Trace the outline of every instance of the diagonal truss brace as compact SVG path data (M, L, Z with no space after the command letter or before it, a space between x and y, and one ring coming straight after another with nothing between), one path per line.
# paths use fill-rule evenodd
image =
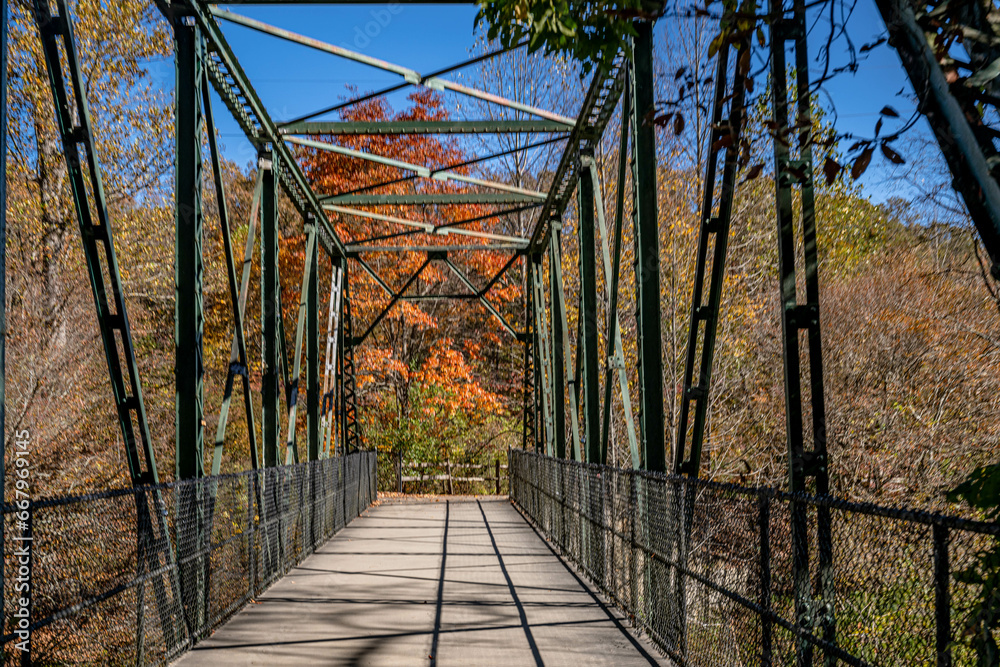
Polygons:
M290 382L288 386L290 393L288 400L288 414L286 444L286 466L297 461L296 423L298 404L299 385L301 374L302 352L308 308L318 306L314 303L309 303L308 288L312 275L313 265L309 260L314 254L317 241L317 226L313 220L309 219L306 223L307 236L304 267L300 291L299 308L294 347Z
M978 138L970 119L981 121L981 112L972 101L962 104L953 93L956 89L973 98L976 89L959 81L951 87L931 46L936 33L924 33L914 13L914 4L908 0L875 0L889 33L889 43L896 49L920 102L918 109L928 120L953 177L953 186L961 195L993 264L992 271L994 277L1000 279L1000 187L996 179L1000 165L1000 160L993 137ZM992 60L996 53L997 43L995 37L987 59ZM964 3L972 10L976 2ZM995 3L981 3L995 9ZM943 8L949 3L934 3ZM980 34L987 35L985 29Z
M111 383L114 401L124 442L131 481L134 486L158 483L156 463L151 443L138 369L113 240L113 231L104 191L101 172L93 145L93 132L85 85L78 61L71 19L65 1L58 2L59 16L51 16L48 1L36 3L34 8L55 105L55 115L66 159L68 179L76 210ZM65 76L58 41L61 36L69 79ZM74 98L68 99L67 85Z
M304 135L308 136L323 135L388 135L411 134L452 134L551 133L566 132L572 129L573 125L551 120L474 120L468 121L452 120L444 121L395 120L391 121L299 121L281 125L280 132L284 135Z
M562 269L562 257L560 245L560 236L561 222L554 221L549 225L554 232L550 238L550 272L552 297L553 337L553 348L561 348L562 354L553 356L554 364L559 356L563 356L563 387L569 388L571 434L572 438L572 454L575 461L585 461L582 457L579 421L579 406L577 386L577 374L571 364L570 355L571 350ZM564 424L556 423L555 427L560 430L564 429ZM554 369L556 377L561 369ZM558 398L560 393L553 394Z
M341 214L355 216L399 225L418 229L428 234L443 236L452 234L474 238L479 238L522 245L527 245L528 240L523 238L489 233L443 225L437 226L431 223L408 220L396 217L333 204L324 204L324 209Z
M618 199L616 205L614 266L612 262L609 246L609 236L605 216L604 205L597 166L593 158L588 156L582 158L582 166L590 171L593 183L598 226L601 238L605 280L605 290L609 305L608 324L611 330L608 346L614 345L613 353L607 354L603 417L601 432L601 463L606 464L610 429L611 381L612 372L617 375L622 400L626 429L633 468L638 469L641 463L632 408L617 306L618 281L620 265L625 179L621 172L625 172L628 132L622 132L619 159ZM624 108L623 118L627 121L628 109ZM629 103L626 96L625 107Z
M254 30L324 52L397 74L409 83L441 91L448 90L513 109L570 126L574 125L574 119L482 91L438 77L425 78L414 70L311 38L224 10L212 8L211 13L218 17Z
M517 259L517 258L523 254L519 252L511 256L511 257L505 264L484 287L478 294L484 295L489 292L496 283L502 278ZM511 248L504 248L509 250Z
M734 77L733 90L729 94L728 77L731 63L741 63L741 56L749 47L749 38L740 41L735 49L726 44L719 49L713 108L708 143L708 160L706 164L702 206L685 369L676 437L673 466L675 474L699 475L708 412L716 336L720 315L730 227L742 130L745 92L744 79L739 73ZM720 154L724 155L722 178L718 184L718 163ZM726 100L730 100L728 119L723 117ZM705 291L709 263L711 269L706 296ZM717 185L719 201L715 202ZM709 248L713 251L709 261Z
M496 307L486 298L483 292L479 291L462 271L449 259L445 256L444 261L451 270L459 279L479 300L483 305L499 322L507 332L516 337L517 333Z
M244 319L262 188L262 173L258 172L251 204L251 210L244 252L241 282L237 288L235 266L227 205L221 173L221 163L212 118L210 99L206 83L203 97L214 176L227 267L227 271L234 319L234 331L222 405L217 426L212 466L212 476L221 474L221 463L233 387L236 375L241 375L245 407L252 469L257 469L259 465L254 409L249 378L249 366L243 317Z
M364 342L374 329L404 295L409 288L420 276L432 260L430 253L428 256L415 273L410 276L410 277L399 291L394 293L388 287L366 264L362 263L369 272L384 288L389 289L389 293L392 295L388 304L369 325L361 336L353 338L346 343L350 346L356 346Z
M201 29L210 52L205 60L205 70L213 86L251 143L259 149L273 150L275 159L281 163L278 173L282 185L292 202L304 217L311 213L319 223L319 238L326 252L333 257L344 256L344 246L324 214L319 200L287 145L282 140L277 128L235 56L216 20L203 6L201 0L178 0L192 16ZM173 7L159 0L157 4L168 20L172 20Z
M433 170L427 167L335 144L302 137L286 136L284 141L308 148L330 152L404 170L413 171L418 177L431 179L443 182L454 181L521 195L540 201L544 201L546 197L545 193L518 187L507 184L470 176L447 170Z

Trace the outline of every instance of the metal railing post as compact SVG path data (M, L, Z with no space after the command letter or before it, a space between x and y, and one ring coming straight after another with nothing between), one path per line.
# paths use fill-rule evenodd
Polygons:
M951 647L950 588L949 537L949 528L935 523L933 527L933 555L935 586L936 653L936 663L938 667L950 667L952 663Z
M403 493L402 462L402 453L397 451L395 463L396 473L397 489L398 493Z
M764 612L761 616L761 666L768 667L772 664L772 646L773 624L767 613L771 611L770 534L770 498L762 493L758 499L758 522L760 547L759 554L760 581L759 598L758 603Z

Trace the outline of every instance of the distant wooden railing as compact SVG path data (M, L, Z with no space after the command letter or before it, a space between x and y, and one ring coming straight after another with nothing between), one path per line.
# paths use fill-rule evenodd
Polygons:
M404 482L419 482L438 481L442 482L443 491L449 494L454 494L454 483L459 482L493 482L495 491L498 496L501 492L502 471L507 471L508 465L502 464L499 458L491 463L469 464L445 462L438 463L430 462L415 462L403 463L401 455L397 454L393 458L397 492L403 493ZM486 473L481 476L458 476L454 474L454 470L482 470ZM443 473L425 473L424 470L439 470ZM404 472L421 471L416 474L404 474Z

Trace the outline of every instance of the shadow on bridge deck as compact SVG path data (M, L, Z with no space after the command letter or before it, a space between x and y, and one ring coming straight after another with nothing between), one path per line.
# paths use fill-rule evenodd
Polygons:
M577 574L568 568L505 498L454 497L437 501L390 501L371 508L215 633L178 661L178 665L296 664L405 666L410 665L537 665L556 666L611 665L620 666L668 664L645 639L636 637L625 625L619 612L602 601Z

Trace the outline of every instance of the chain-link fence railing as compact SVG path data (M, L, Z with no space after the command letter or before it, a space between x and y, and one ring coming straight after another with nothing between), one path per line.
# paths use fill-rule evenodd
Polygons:
M972 566L978 555L996 545L1000 525L883 507L585 464L514 450L510 462L511 497L520 509L669 655L683 665L728 666L771 665L979 665L961 632L966 618L983 595L989 595L955 574ZM796 614L794 561L808 554L808 599ZM829 518L832 567L819 568L817 517ZM792 547L793 514L805 518L809 540L805 553ZM816 593L827 590L825 600Z
M165 664L211 632L369 506L376 498L376 464L374 452L360 452L337 458L176 483L31 502L26 522L20 509L10 504L3 506L5 571L3 650L5 664L17 664L27 656L31 664ZM30 594L30 618L22 623L22 599ZM30 633L30 653L25 657L17 645ZM19 550L31 557L18 559Z

